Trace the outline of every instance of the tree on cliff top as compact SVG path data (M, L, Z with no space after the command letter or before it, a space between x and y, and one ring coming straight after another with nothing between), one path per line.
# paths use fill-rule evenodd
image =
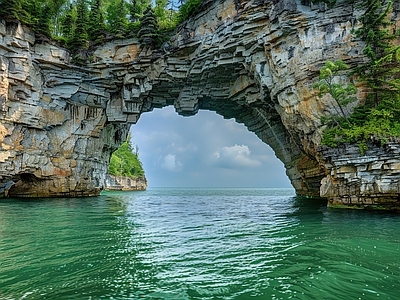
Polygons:
M13 20L11 19L19 20L23 20L27 21L28 14L27 13L24 9L23 7L25 6L26 2L25 0L0 0L0 18L3 18L7 20Z
M104 13L102 8L103 6L103 0L92 0L91 3L90 7L91 7L89 15L88 33L91 40L95 42L101 42L104 38L106 33L105 22L105 18Z
M361 28L356 31L356 36L362 39L366 45L363 52L367 59L367 62L359 66L355 69L355 73L367 84L371 91L369 95L371 101L376 109L381 101L396 97L400 95L400 81L399 77L400 69L400 45L396 45L400 35L400 31L396 28L396 24L389 19L392 8L393 0L364 0L360 6L366 10L360 18L362 24Z
M88 27L89 15L88 5L86 0L77 0L76 5L76 10L77 14L75 22L75 29L69 42L70 47L74 50L79 49L87 49L89 45L88 41L89 41L88 33L87 31Z
M138 157L138 149L139 148L135 147L135 151L128 141L126 141L112 154L109 166L109 171L108 169L109 174L116 176L136 177L140 177L144 176L144 171L141 163Z
M155 46L157 42L158 38L158 25L156 16L153 10L149 5L140 21L140 28L138 32L139 41L144 45Z
M123 38L127 31L128 21L127 16L129 11L128 10L127 3L123 0L111 0L108 6L107 11L107 25L109 32L117 38Z
M10 22L20 22L30 27L34 32L54 39L61 43L70 50L74 56L78 58L75 62L86 63L90 57L89 53L94 45L109 39L136 36L146 45L156 46L162 43L161 39L168 40L170 31L178 24L195 13L199 8L203 0L180 0L176 1L166 0L158 0L154 1L148 0L0 0L0 19ZM137 35L138 27L142 31ZM154 11L151 7L155 4Z

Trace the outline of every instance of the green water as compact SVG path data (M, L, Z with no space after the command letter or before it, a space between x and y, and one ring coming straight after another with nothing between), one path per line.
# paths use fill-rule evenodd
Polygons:
M99 197L25 201L14 199L0 200L0 299L392 299L400 299L400 215L386 213L327 209L325 202L295 197L291 189L151 189L144 192L108 192Z

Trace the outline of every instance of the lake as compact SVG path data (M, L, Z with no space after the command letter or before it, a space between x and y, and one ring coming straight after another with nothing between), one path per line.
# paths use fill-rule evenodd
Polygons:
M0 299L258 299L398 299L400 292L400 215L383 212L327 209L325 201L296 197L292 189L197 189L152 188L141 192L104 192L100 197L49 199L0 199Z

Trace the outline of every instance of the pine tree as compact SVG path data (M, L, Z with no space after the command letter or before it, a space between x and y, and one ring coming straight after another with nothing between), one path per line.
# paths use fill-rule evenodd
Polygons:
M138 2L138 0L130 0L129 5L128 3L129 17L130 22L138 22L142 12L140 6Z
M61 32L64 38L65 38L68 44L70 40L71 40L74 34L76 25L75 26L77 12L76 14L76 7L71 4L70 4L68 9L66 11L61 21Z
M31 0L27 2L25 7L28 13L29 17L29 24L34 32L38 34L42 34L49 37L51 36L50 28L52 11L51 10L51 1L41 0Z
M168 0L155 0L156 5L154 10L154 14L156 15L158 23L162 28L168 27L169 19L169 15L167 7L168 3Z
M62 17L68 7L69 1L67 0L50 0L48 1L50 8L51 12L50 31L52 36L55 37L59 37L62 33Z
M127 20L128 11L124 0L111 0L110 4L107 9L107 16L108 30L117 37L121 38L125 36L128 23Z
M89 33L90 40L95 41L95 42L100 41L104 38L105 34L105 30L104 15L102 10L103 6L102 0L92 0L91 4L91 8L89 16L88 31L88 35Z
M75 29L73 32L71 39L69 43L70 48L75 52L81 49L88 49L88 36L87 32L88 16L88 6L86 0L77 0L76 5L76 11L77 15L76 16Z
M355 72L360 78L366 82L371 91L371 95L375 108L379 105L380 101L386 98L400 93L400 81L397 76L400 72L400 46L396 46L392 43L400 37L399 31L393 31L394 25L388 20L388 16L391 11L392 5L392 0L387 2L384 0L364 0L361 5L366 11L360 19L362 26L355 34L364 41L366 45L363 51L367 59L366 63L356 68Z
M157 42L158 38L158 32L157 34L158 26L157 19L151 7L152 6L148 6L143 16L140 21L140 28L138 34L140 44L141 43L144 45L154 46Z
M24 23L29 23L29 16L26 10L24 9L26 4L26 0L0 0L0 18L4 19L8 21L14 20L18 20Z

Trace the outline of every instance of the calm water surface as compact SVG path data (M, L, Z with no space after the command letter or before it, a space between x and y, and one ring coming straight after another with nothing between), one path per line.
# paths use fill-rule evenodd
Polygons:
M384 213L327 209L324 202L292 196L292 189L151 189L144 192L108 192L99 197L26 201L7 199L0 201L0 299L392 299L400 299L400 215Z

